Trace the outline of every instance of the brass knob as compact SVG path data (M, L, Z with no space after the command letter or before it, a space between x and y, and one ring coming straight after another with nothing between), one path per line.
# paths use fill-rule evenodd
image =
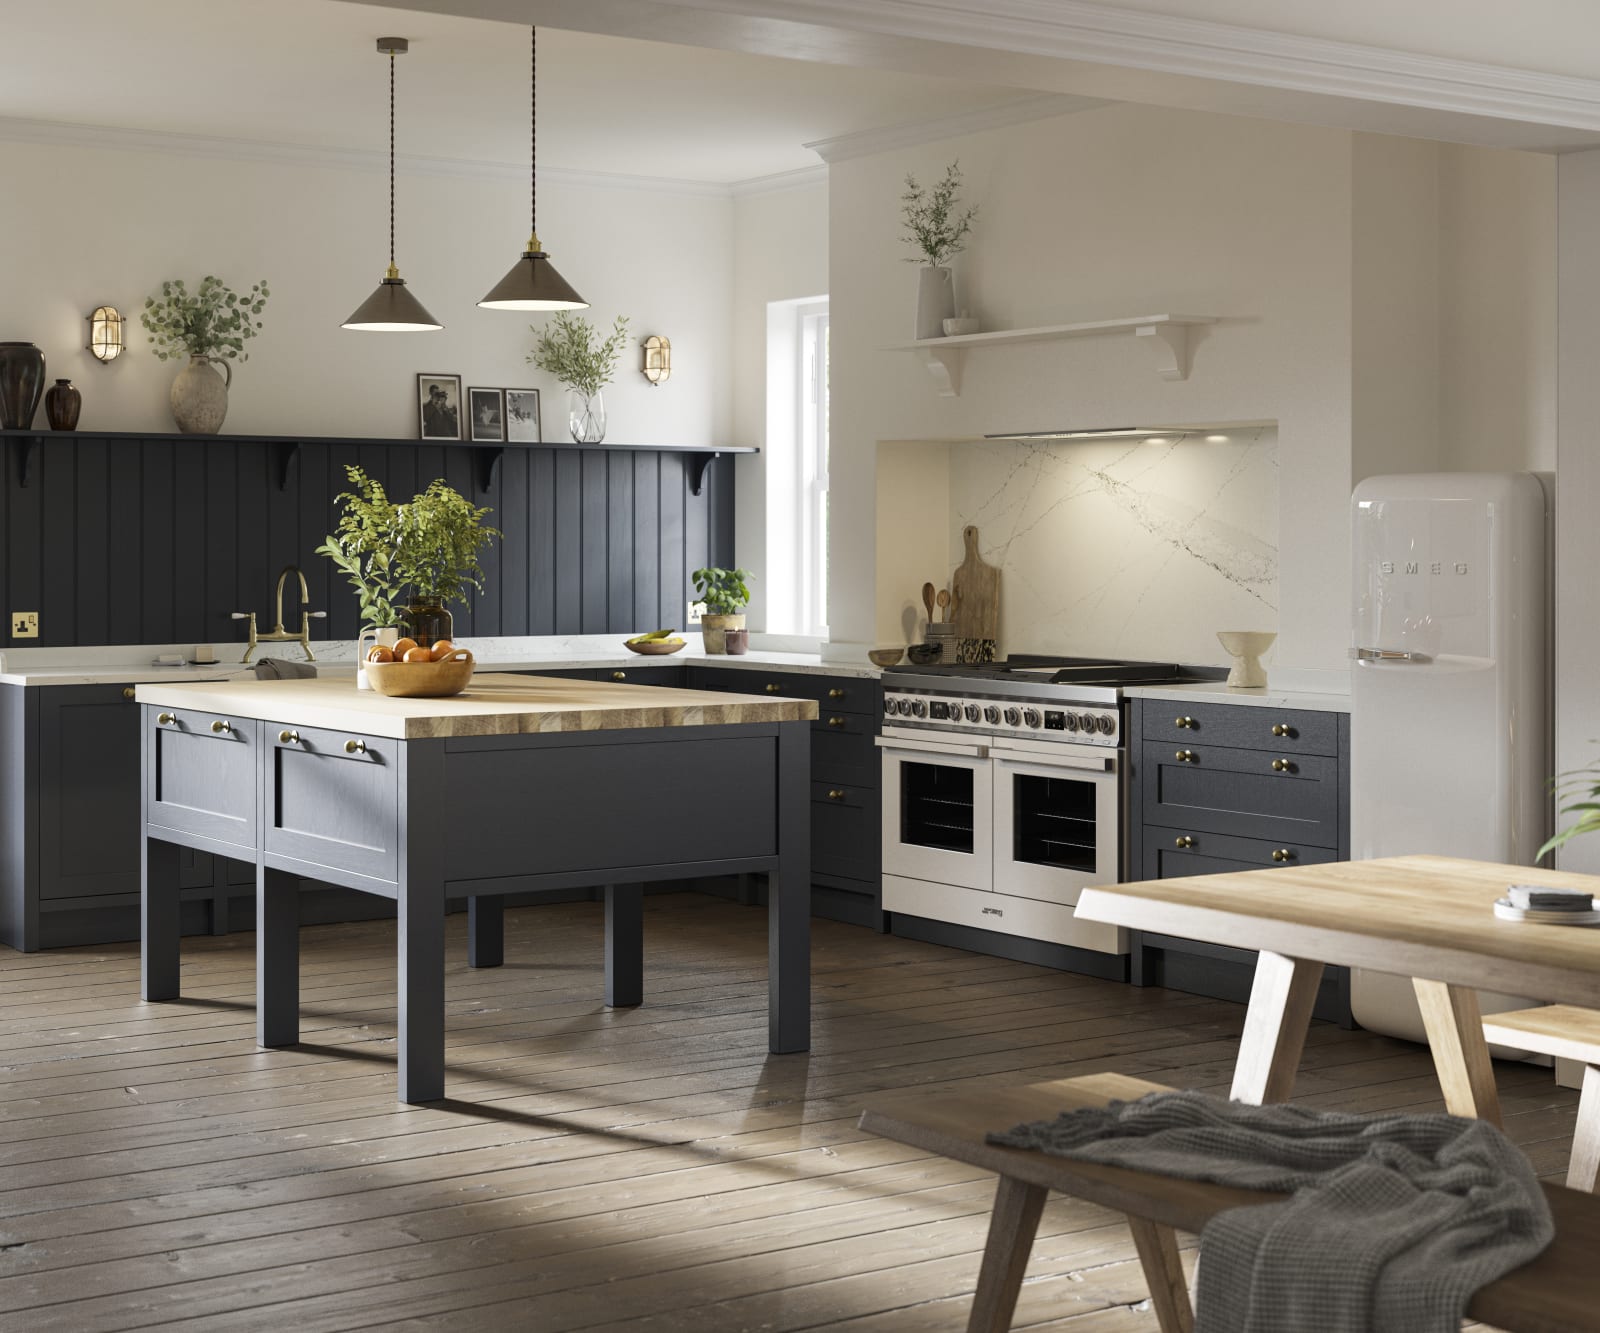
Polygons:
M1271 768L1277 772L1284 773L1293 772L1294 766L1290 761L1283 759L1274 759L1271 764Z
M1175 846L1180 849L1187 849L1195 846L1196 840L1191 836L1180 836L1175 839Z
M781 690L781 686L776 683L768 683L765 687L765 692L772 694L778 694Z
M1197 729L1197 723L1194 718L1187 716L1181 716L1175 719L1175 726L1181 729Z
M159 714L157 719L158 725L169 726L177 725L178 721L178 717L173 714L164 712Z
M347 754L365 754L367 749L365 740L355 739L345 741L344 749Z
M1193 751L1187 750L1179 750L1175 752L1175 759L1180 762L1196 762L1198 757Z
M287 729L279 732L278 739L281 744L296 744L300 743L300 736L297 730Z
M122 689L122 697L126 700L131 701L135 699L136 695L135 687L129 686Z
M615 681L625 681L627 677L625 671L620 669L612 672L610 677Z
M230 734L232 730L231 724L225 720L219 719L212 722L210 729L214 734Z
M1290 861L1294 859L1295 853L1290 849L1275 849L1271 854L1271 859L1275 862L1281 863Z
M847 725L847 719L842 716L833 716L827 719L827 725L834 728L839 728Z
M1293 738L1296 734L1295 729L1289 724L1284 724L1281 723L1272 725L1271 733L1274 737Z
M836 789L830 789L827 793L827 799L835 801L844 799L847 793L844 789Z
M827 697L831 699L843 699L846 695L846 690L838 687L828 689Z

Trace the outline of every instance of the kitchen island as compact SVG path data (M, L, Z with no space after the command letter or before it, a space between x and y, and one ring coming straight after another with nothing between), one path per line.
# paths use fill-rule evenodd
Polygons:
M642 1002L641 882L753 871L769 874L769 1049L778 1054L809 1046L809 736L815 701L484 673L461 695L446 699L391 699L353 689L348 679L141 684L142 993L149 1002L179 998L179 847L251 861L257 869L257 1041L271 1048L298 1040L298 882L309 878L393 900L397 908L399 1096L405 1103L444 1097L444 917L447 898L468 898L475 962L498 962L498 899L530 889L604 885L606 890L606 991L609 1004Z

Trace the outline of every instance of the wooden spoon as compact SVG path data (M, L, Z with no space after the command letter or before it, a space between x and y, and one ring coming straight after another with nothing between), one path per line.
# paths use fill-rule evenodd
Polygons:
M935 599L940 611L940 622L949 622L948 610L951 605L951 595L948 590L940 589L937 594Z
M926 611L928 621L932 623L934 618L935 596L934 584L927 582L922 587L922 598Z

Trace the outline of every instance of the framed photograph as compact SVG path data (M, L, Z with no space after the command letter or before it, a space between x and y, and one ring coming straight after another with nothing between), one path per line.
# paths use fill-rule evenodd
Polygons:
M463 439L462 420L461 379L459 375L418 373L417 378L417 392L419 423L419 438L425 440L458 441Z
M520 443L541 443L540 394L537 389L508 389L503 390L504 402L505 439L509 442Z
M473 387L468 389L468 402L470 419L469 440L476 442L504 442L506 438L505 403L503 391L496 388Z

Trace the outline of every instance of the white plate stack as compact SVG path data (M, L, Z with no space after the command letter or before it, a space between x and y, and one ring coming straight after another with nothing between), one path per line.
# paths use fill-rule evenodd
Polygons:
M1570 926L1591 926L1600 924L1600 911L1595 911L1593 894L1579 890L1523 885L1508 886L1507 895L1494 903L1495 916L1503 920L1540 924Z

